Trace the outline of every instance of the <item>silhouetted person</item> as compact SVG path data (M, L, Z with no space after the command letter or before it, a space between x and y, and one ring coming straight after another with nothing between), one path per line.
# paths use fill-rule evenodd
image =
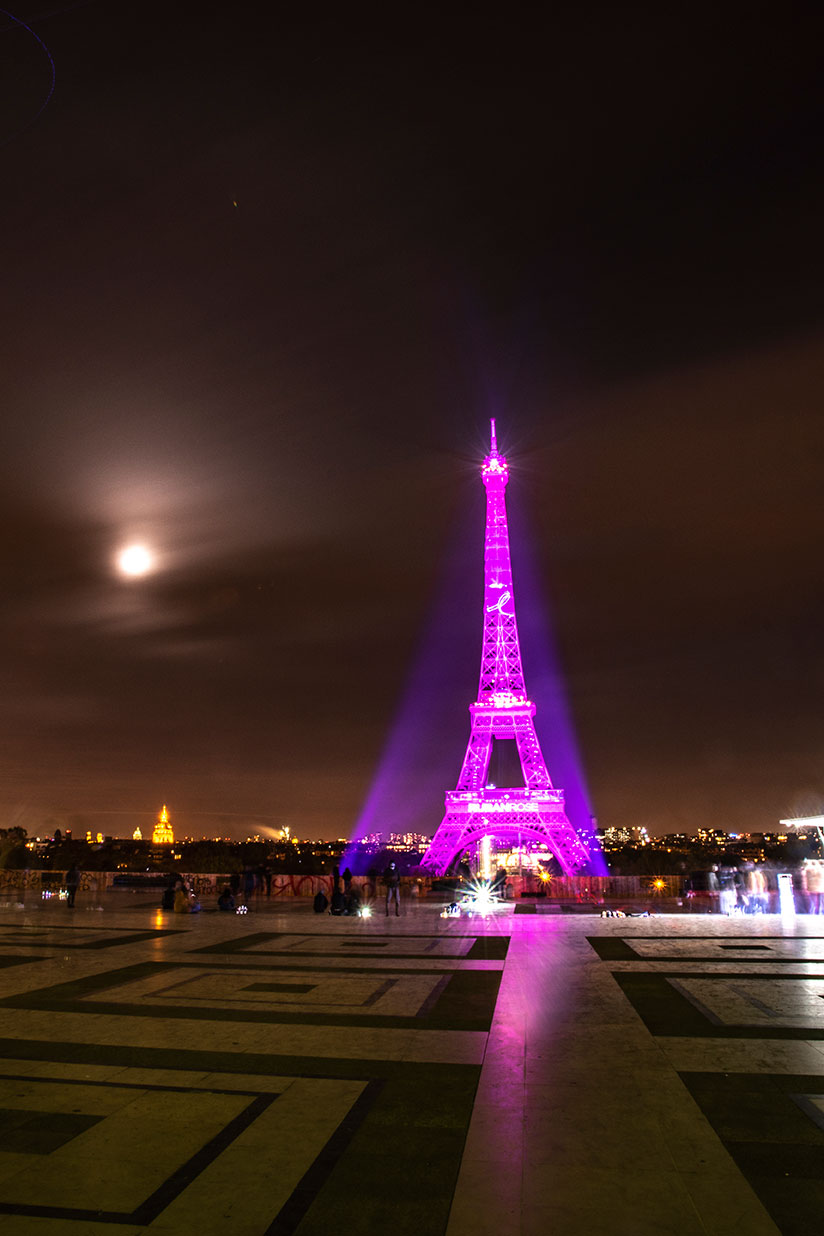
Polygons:
M80 872L76 865L72 864L66 875L66 885L68 906L73 908L75 904L75 899L80 880Z
M224 888L218 899L217 906L219 911L232 912L236 909L235 900L230 888L227 884Z
M361 908L361 900L359 894L355 888L350 887L349 890L344 892L345 909L344 913L349 916L357 916Z
M188 889L184 880L180 879L175 883L174 902L174 913L189 913L191 909L191 903Z
M811 914L821 914L824 907L824 864L819 860L809 860L803 866L806 879L806 889L808 897L808 909Z
M331 900L330 913L336 916L342 916L346 911L346 900L344 894L339 885L336 885L333 891Z
M317 914L323 914L329 905L329 901L323 890L319 890L314 899L313 904L313 911Z
M344 893L348 895L351 889L352 877L351 870L347 867L343 870L342 876L344 887Z
M395 915L399 917L400 909L400 875L395 862L390 862L384 873L384 881L386 888L386 916L390 915L389 912L390 903L394 903L395 909Z
M726 866L719 869L718 873L720 912L730 917L737 904L738 894L738 873L735 868Z

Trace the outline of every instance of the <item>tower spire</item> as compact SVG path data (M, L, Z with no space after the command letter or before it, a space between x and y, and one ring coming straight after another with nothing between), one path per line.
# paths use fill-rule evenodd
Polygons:
M476 702L470 705L471 733L455 791L446 792L445 815L421 864L443 874L462 851L478 843L484 835L515 842L525 839L547 845L568 875L588 861L588 852L565 814L563 789L553 788L534 727L535 706L526 695L516 616L505 499L508 471L506 457L498 452L495 419L491 420L490 452L483 461L481 474L487 497L484 567L483 629L479 688ZM523 778L521 787L497 787L486 784L494 740L515 740Z
M514 702L515 698L523 700L526 696L516 618L505 499L505 490L509 477L506 457L498 452L494 418L491 422L491 449L482 466L481 473L487 496L487 512L484 557L484 610L480 681L478 704L494 696Z

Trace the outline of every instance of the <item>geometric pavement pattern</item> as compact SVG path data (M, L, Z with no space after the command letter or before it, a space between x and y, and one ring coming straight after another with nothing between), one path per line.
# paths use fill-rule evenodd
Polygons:
M314 916L306 905L263 906L246 917L205 913L183 919L121 892L104 895L104 914L90 916L56 901L0 907L0 1222L4 1236L111 1236L115 1233L282 1234L413 1232L419 1236L608 1230L612 1236L726 1236L735 1229L751 1236L806 1236L820 1230L824 1204L824 934L811 916L785 928L777 918L732 919L695 915L602 920L592 915L513 914L510 906L488 920L440 920L435 904L406 905L401 919L342 920Z
M821 919L806 915L784 934L773 934L781 919L728 920L724 935L692 932L687 940L676 930L661 934L659 924L642 935L590 936L589 942L601 960L612 964L612 976L649 1031L661 1042L674 1041L670 1059L691 1066L678 1069L683 1084L784 1236L808 1236L822 1230L824 1207L824 999L824 935L812 934Z
M444 1232L507 948L507 937L456 933L430 912L424 933L390 922L317 918L302 905L290 914L176 916L134 903L123 913L121 894L108 899L105 927L62 904L33 903L24 912L0 909L0 1222L4 1233L226 1233L328 1233L331 1224L356 1232L377 1232L391 1214L395 1231ZM128 927L137 913L152 926ZM254 930L287 922L293 930Z

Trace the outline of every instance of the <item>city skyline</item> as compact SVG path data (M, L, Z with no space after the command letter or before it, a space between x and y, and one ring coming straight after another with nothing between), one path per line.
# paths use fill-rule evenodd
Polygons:
M281 829L319 838L351 834L389 737L406 717L407 768L386 831L435 831L466 735L466 707L480 649L482 498L475 490L492 415L513 474L509 519L524 660L539 740L554 781L565 786L552 736L559 715L572 719L594 814L603 826L642 826L663 834L708 827L761 831L824 807L819 500L824 356L820 303L820 13L724 14L535 13L519 22L454 12L404 27L332 9L244 16L238 23L184 0L157 25L92 1L43 14L28 2L0 30L0 134L5 166L0 570L0 823L40 835L47 826L109 832L103 821L154 819L163 801L188 833ZM120 556L141 543L150 557Z

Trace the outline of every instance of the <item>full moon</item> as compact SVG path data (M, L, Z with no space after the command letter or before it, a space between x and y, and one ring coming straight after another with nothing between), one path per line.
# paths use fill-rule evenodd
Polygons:
M144 545L134 544L123 548L118 555L117 561L118 567L122 574L131 577L137 577L147 574L151 569L154 561L151 553Z

